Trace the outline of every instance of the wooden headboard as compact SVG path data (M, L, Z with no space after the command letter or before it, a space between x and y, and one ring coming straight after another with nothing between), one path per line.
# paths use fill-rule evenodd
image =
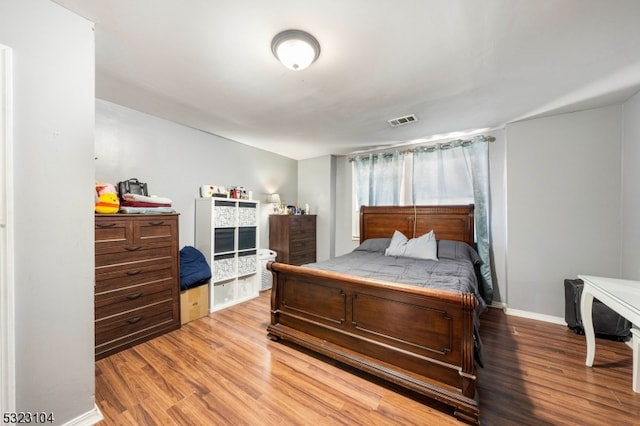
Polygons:
M401 231L407 238L418 237L433 230L437 239L442 239L462 241L474 247L474 204L469 205L439 206L361 206L360 211L360 242L372 238L391 238L395 230Z

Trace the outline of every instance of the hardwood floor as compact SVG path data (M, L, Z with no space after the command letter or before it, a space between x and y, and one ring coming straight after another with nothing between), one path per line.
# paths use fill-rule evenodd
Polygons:
M257 299L217 312L185 325L180 329L96 362L96 401L105 418L99 425L461 425L445 408L320 356L287 344L272 342L266 336L270 291L265 291ZM481 333L484 345L484 367L478 370L481 419L482 425L640 425L640 395L631 390L632 350L623 343L598 339L594 368L584 367L586 348L583 336L577 336L563 326L504 315L501 310L491 309L482 316Z

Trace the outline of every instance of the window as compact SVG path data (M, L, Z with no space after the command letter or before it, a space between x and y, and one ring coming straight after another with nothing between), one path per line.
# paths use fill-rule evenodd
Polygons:
M469 162L462 150L451 149L455 147L434 149L430 147L402 153L401 152L378 154L371 154L354 158L352 162L353 191L352 228L353 239L359 239L359 210L361 205L449 205L474 203L473 182Z
M420 147L404 152L382 153L357 156L352 161L353 189L352 237L359 240L359 209L361 205L403 205L468 204L473 203L475 207L476 248L484 263L480 268L483 281L481 291L485 300L490 304L493 297L489 240L489 204L488 143L494 138L476 135L472 140L460 140L424 147Z

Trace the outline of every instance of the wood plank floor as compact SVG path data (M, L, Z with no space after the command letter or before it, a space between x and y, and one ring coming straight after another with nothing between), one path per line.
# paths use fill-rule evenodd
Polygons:
M265 330L269 319L269 290L254 300L217 312L185 325L181 329L96 362L96 401L105 419L100 425L439 425L457 425L462 424L448 414L446 408L299 348L268 340ZM501 310L491 309L482 316L481 333L484 345L485 367L478 370L481 419L482 425L640 425L640 395L631 391L632 350L623 343L598 339L594 368L584 367L586 348L583 336L577 336L563 326L504 315Z

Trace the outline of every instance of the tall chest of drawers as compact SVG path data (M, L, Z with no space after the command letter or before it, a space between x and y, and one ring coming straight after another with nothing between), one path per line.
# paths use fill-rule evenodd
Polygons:
M95 359L102 358L180 327L178 227L178 214L116 214L116 215L95 215Z
M316 215L269 215L269 248L273 250L277 253L276 261L296 265L301 265L307 263L312 263L316 261Z

